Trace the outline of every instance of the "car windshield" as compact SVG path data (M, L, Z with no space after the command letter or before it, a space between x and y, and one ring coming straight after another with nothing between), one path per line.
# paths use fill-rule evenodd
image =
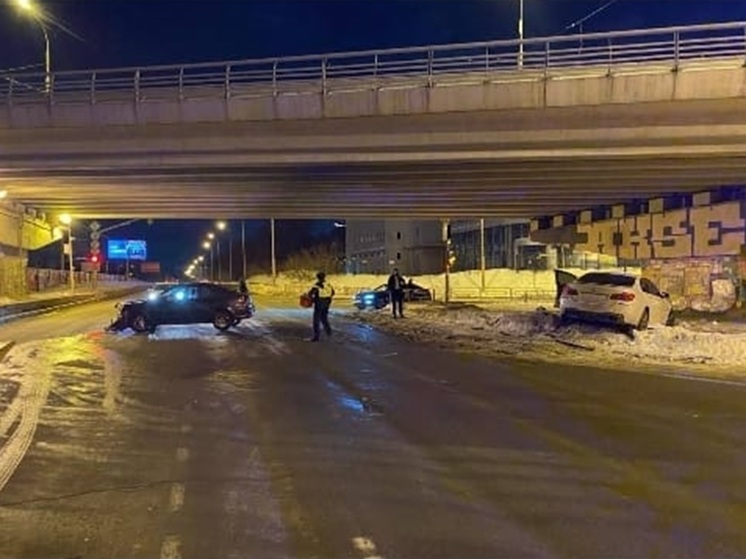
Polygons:
M592 272L594 273L588 273L580 277L576 283L585 284L607 285L621 287L633 287L636 277L622 274L606 273Z

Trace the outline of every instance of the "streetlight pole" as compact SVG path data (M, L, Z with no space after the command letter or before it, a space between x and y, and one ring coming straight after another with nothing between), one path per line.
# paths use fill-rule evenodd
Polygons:
M38 22L41 28L44 36L45 42L45 92L49 93L51 89L51 45L47 29L45 25L41 22Z
M518 68L521 69L523 68L524 58L524 0L519 0L519 8L518 29L519 45L518 64Z
M220 247L220 240L218 239L216 240L217 254L217 276L218 282L222 282L222 267Z
M68 214L63 214L59 216L59 222L67 229L68 237L67 250L69 254L69 277L70 291L73 292L75 288L74 269L73 239L72 224L72 217ZM63 255L65 251L63 247Z
M31 18L33 18L41 28L45 42L45 92L49 93L51 89L51 44L47 28L42 18L43 12L29 0L16 0L16 4L25 12L29 14Z

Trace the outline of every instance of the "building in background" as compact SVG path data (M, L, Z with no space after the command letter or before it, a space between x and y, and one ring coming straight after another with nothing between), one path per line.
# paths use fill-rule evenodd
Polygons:
M542 243L534 242L529 239L530 229L530 220L520 219L490 218L484 220L484 236L485 268L536 269L545 269L552 264L547 256L546 246ZM456 256L453 271L473 270L481 268L481 226L479 218L471 220L456 220L451 223L451 234L452 248Z
M437 220L348 220L346 226L346 260L348 273L365 273L380 274L389 273L395 266L405 275L441 274L444 267L444 246L442 238L442 222ZM484 221L485 268L538 269L550 269L556 266L554 254L542 243L532 241L529 237L529 220L517 219L491 218ZM454 220L450 226L452 249L457 257L452 271L479 269L481 265L481 232L479 219L469 220Z
M436 220L346 220L346 266L348 273L363 274L386 274L396 267L406 276L411 276L440 273L443 268L444 258L441 223Z

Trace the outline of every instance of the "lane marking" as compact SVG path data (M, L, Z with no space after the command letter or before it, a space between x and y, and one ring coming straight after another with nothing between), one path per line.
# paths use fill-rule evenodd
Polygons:
M189 457L189 450L185 447L178 447L176 453L176 460L179 462L185 462Z
M179 537L174 535L165 536L161 546L160 557L162 559L181 559L181 542Z
M169 501L169 507L171 512L178 512L182 508L184 504L185 494L185 485L182 483L173 483L171 486Z
M362 554L364 559L383 559L378 555L376 553L376 546L374 542L370 538L361 536L352 538L353 547Z
M691 374L670 372L656 373L658 375L670 378L699 382L724 385L735 386L743 388L746 387L746 382L735 380L721 379L710 377L698 376ZM655 377L656 374L652 373Z

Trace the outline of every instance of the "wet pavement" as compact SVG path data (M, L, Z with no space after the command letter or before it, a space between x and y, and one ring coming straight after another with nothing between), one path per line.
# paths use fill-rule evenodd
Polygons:
M489 359L415 346L338 316L334 339L308 344L308 312L260 306L258 318L224 334L208 326L164 327L154 335L104 334L113 303L81 307L0 327L0 340L18 339L0 368L0 557L164 557L476 558L519 557L746 557L746 386L605 370Z

